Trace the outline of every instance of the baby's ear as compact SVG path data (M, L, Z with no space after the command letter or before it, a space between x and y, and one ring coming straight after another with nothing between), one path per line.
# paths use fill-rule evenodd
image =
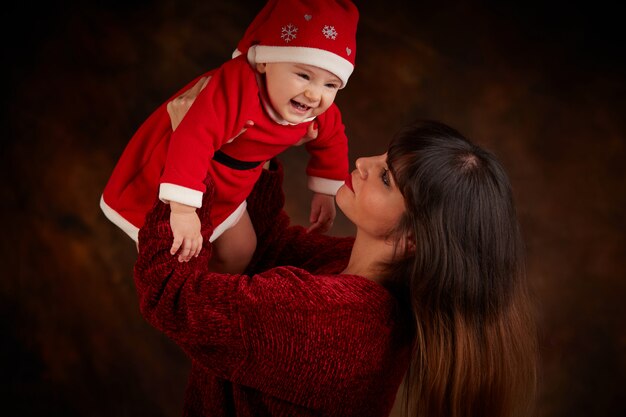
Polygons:
M257 63L256 66L258 72L262 74L266 72L266 63Z

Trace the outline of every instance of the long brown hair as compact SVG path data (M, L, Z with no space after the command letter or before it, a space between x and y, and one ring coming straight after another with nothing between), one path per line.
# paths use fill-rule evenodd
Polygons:
M414 246L397 262L388 266L391 284L404 299L413 333L414 353L405 378L404 409L406 415L425 417L449 416L453 417L486 416L491 417L528 416L533 403L536 381L536 336L524 269L522 242L509 181L501 165L492 154L471 143L455 130L438 122L425 121L415 123L397 134L390 144L387 163L404 197L407 210L396 230L398 237L408 235Z

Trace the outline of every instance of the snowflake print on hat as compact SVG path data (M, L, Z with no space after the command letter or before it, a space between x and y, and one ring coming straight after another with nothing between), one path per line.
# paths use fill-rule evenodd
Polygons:
M354 69L356 50L356 32L359 15L358 11L352 0L264 0L268 2L248 28L244 36L238 45L233 57L243 54L253 67L258 63L289 62L315 66L323 69L337 76L341 81L340 88L344 88Z
M296 34L298 30L298 28L290 23L286 26L282 27L281 37L285 42L289 42L294 39L296 38Z
M323 29L322 28L322 32L327 39L330 39L335 40L338 34L334 26L331 26L325 25Z

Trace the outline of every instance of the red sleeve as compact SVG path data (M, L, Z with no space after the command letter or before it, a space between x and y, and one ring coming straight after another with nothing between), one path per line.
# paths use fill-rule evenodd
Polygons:
M308 142L304 145L311 156L307 167L308 183L310 189L317 192L334 195L345 179L349 171L348 156L348 141L342 121L340 111L334 103L330 108L317 119L319 132L317 139Z
M201 200L201 193L205 191L204 180L207 174L208 165L216 150L233 137L243 128L250 109L258 100L256 79L252 70L243 56L227 62L214 72L209 82L199 95L178 127L172 134L170 141L163 174L160 181L161 185L169 184L186 189ZM173 200L189 204L176 198L169 198Z

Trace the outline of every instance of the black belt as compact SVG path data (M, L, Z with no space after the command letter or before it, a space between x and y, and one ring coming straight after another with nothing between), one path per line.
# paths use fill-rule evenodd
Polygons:
M214 153L213 160L235 170L247 170L255 168L266 161L242 161L234 158L224 153L220 149Z

